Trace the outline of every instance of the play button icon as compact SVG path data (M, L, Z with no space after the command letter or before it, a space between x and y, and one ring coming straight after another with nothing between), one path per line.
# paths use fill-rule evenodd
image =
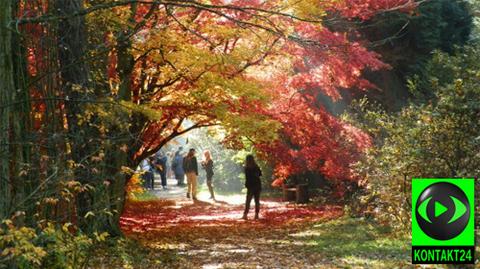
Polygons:
M439 202L435 202L435 216L436 218L443 214L444 213L448 210L448 208L444 206Z
M468 223L470 215L470 206L467 198L464 192L456 185L446 182L440 182L431 185L424 189L417 200L415 213L417 222L424 233L434 239L441 240L448 240L454 238L462 232Z

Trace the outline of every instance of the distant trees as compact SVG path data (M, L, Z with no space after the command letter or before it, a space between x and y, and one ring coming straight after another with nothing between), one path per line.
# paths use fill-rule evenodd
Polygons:
M382 13L365 23L360 24L357 28L372 42L372 49L382 55L382 60L391 66L391 70L370 74L367 77L382 89L382 92L371 91L371 95L391 109L399 109L410 96L406 85L409 78L420 80L428 76L426 68L434 50L440 50L452 54L456 46L462 46L470 40L470 34L473 28L472 9L468 1L457 1L439 0L437 1L427 1L421 4L415 11L410 14L399 12Z

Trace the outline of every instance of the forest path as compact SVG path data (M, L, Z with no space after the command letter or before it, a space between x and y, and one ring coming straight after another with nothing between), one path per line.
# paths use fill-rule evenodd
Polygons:
M152 250L159 257L156 263L148 265L149 268L205 268L316 268L320 263L324 269L330 262L308 247L308 242L301 233L315 223L340 217L343 213L342 207L336 206L302 206L289 204L276 199L261 199L261 207L260 220L253 220L253 210L251 210L247 221L241 219L244 206L244 194L225 196L217 195L217 200L210 200L208 192L200 192L196 201L186 198L186 187L177 187L175 181L169 181L168 190L154 190L155 194L160 200L129 202L121 221L123 230L128 237L137 239L145 246Z

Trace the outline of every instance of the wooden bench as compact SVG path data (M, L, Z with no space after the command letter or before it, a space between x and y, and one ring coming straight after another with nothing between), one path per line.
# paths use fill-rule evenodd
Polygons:
M307 184L297 184L299 185L291 186L284 185L282 186L283 192L283 200L286 201L293 201L296 203L309 203L308 186Z

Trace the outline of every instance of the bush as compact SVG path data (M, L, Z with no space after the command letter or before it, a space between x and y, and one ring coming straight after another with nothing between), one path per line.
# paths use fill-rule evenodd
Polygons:
M7 268L85 268L87 264L90 252L93 248L94 244L98 242L104 241L108 234L106 233L99 234L95 233L90 237L77 231L73 224L67 223L60 226L49 223L43 228L35 229L23 226L19 227L15 226L11 220L5 220L0 231L0 248L2 251L0 254L0 269L3 265Z
M375 144L366 155L364 160L355 166L357 173L365 179L364 188L367 194L363 199L374 204L376 216L380 221L395 227L399 231L410 232L411 198L411 179L415 177L472 177L480 173L480 120L480 55L478 47L468 47L452 56L440 52L436 52L429 66L428 89L420 88L428 86L410 81L409 86L413 93L421 93L429 91L434 95L435 99L425 100L420 96L399 112L394 114L388 114L383 110L364 99L354 104L351 114L345 117L369 132L375 139Z

